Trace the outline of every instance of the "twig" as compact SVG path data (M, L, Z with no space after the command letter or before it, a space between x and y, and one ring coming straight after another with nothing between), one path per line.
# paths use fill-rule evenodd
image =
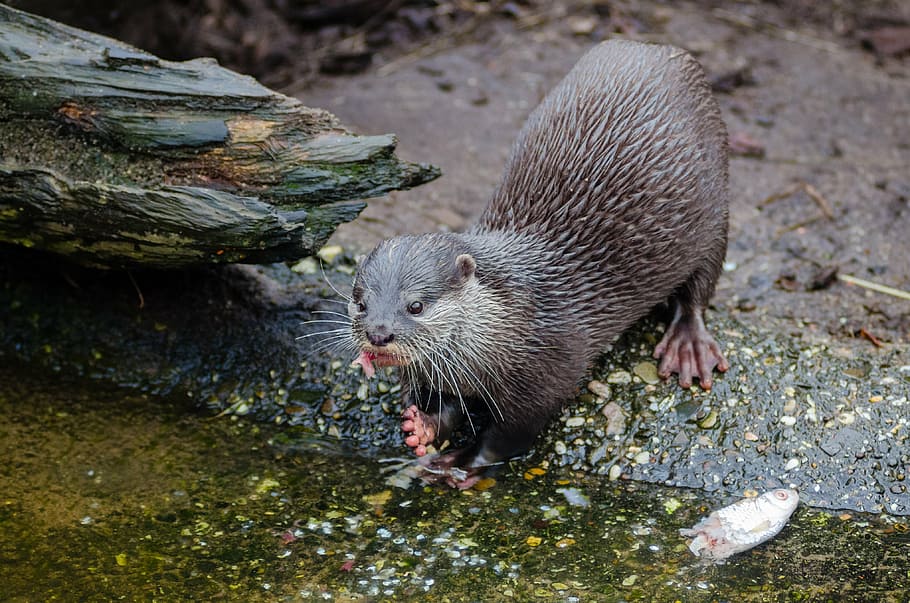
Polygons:
M773 194L762 201L758 204L758 207L764 207L774 202L791 196L801 189L802 184L798 183L788 188L781 192Z
M834 213L830 203L815 187L808 183L802 182L793 185L781 192L770 196L759 203L759 207L763 207L777 201L791 196L801 190L805 192L819 207L826 218L830 219L834 219Z
M816 216L784 227L777 230L775 234L775 238L778 238L784 234L790 232L795 231L799 229L810 225L820 220L823 216Z
M132 274L130 270L126 270L126 272L137 293L139 300L139 310L143 309L145 304L143 295L137 283Z
M817 221L823 217L830 220L835 218L834 212L830 203L815 187L810 184L805 182L801 182L790 187L781 192L768 197L757 205L761 208L779 200L789 197L801 190L819 207L823 215L811 218L789 226L779 229L775 236L779 237L783 234L801 228Z
M847 283L871 290L889 295L910 301L910 292L883 285L848 275L843 274L839 274L838 279Z
M871 342L874 346L879 348L884 346L880 339L879 339L862 326L859 331L859 335L864 338Z
M818 190L810 184L804 183L803 187L808 196L815 201L827 218L832 219L834 218L834 212L829 202L820 194Z

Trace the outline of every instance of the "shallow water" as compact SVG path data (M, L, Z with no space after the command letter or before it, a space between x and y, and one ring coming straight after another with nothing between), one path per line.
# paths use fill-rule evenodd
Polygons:
M906 601L910 590L910 538L906 524L893 519L799 508L790 523L776 539L717 566L700 566L677 533L712 509L733 501L727 496L608 480L539 464L533 457L502 467L489 490L460 492L415 483L404 489L387 483L399 466L352 454L339 440L233 417L217 418L183 400L155 398L37 376L8 368L0 372L0 449L6 461L0 471L0 601L65 600L438 600L461 601L519 600L616 601L630 600L741 601L822 600L847 592L857 600Z

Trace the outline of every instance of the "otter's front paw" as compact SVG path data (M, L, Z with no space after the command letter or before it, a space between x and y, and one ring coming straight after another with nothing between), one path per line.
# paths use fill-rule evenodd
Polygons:
M437 421L431 416L421 411L416 405L412 405L403 411L402 416L402 429L407 435L405 439L406 445L411 448L416 455L420 457L427 454L427 446L431 444L436 438L438 426Z

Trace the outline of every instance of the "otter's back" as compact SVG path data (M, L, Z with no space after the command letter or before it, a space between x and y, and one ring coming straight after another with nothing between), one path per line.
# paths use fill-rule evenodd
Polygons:
M551 286L575 292L573 307L599 310L621 298L628 301L627 315L640 315L670 295L690 274L725 247L727 226L727 133L700 66L688 53L677 48L625 41L608 41L589 51L531 115L515 142L503 179L473 232L508 231L524 234L546 245L564 268L548 267ZM605 319L582 313L581 322ZM709 260L719 266L722 257Z
M726 130L699 64L687 53L679 48L626 41L607 41L589 51L531 115L514 143L503 179L477 225L482 230L512 229L527 232L553 231L574 219L590 218L599 212L632 212L636 203L654 204L660 199L676 199L696 194L700 197L689 201L726 208L727 182Z

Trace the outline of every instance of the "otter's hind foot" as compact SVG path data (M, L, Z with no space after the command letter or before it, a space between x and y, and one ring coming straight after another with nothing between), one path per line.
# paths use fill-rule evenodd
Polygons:
M458 465L464 456L464 450L457 450L449 453L433 456L421 461L424 466L424 473L421 477L428 483L443 483L451 487L463 490L469 489L480 480L486 467L482 466L474 467L462 467Z
M416 456L421 457L427 454L427 446L433 443L437 435L438 425L437 421L431 416L423 412L415 405L411 405L402 412L402 430L407 434L411 434L405 437L405 444L410 447Z
M697 377L702 388L709 391L713 383L713 373L714 367L723 372L729 368L729 364L717 343L705 327L700 311L678 311L659 344L655 348L654 357L660 359L658 375L665 380L673 373L677 373L680 387L687 388L691 386L693 377Z

